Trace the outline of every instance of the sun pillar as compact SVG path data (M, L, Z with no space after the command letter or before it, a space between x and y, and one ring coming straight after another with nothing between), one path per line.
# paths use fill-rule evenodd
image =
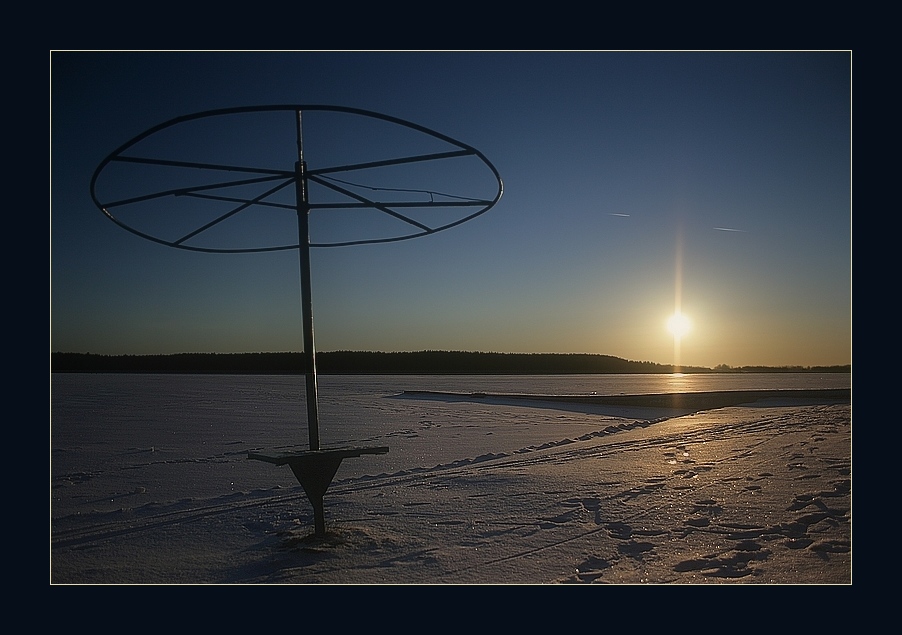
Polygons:
M680 231L677 236L677 240L674 271L675 275L674 287L675 291L674 308L674 326L673 330L674 343L673 360L674 372L681 373L681 353L682 325L681 294L682 296L682 236Z

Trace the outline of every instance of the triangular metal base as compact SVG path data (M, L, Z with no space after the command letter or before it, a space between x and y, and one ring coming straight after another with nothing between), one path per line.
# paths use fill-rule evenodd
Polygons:
M366 454L384 454L389 451L389 447L381 446L380 447L352 448L275 453L257 452L248 452L248 458L280 465L288 465L303 488L314 510L315 536L325 537L324 496L344 458L357 457Z

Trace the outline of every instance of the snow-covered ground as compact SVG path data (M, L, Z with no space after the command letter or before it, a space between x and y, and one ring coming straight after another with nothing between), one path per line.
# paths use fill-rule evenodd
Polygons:
M327 537L313 537L313 509L289 468L247 459L248 450L306 444L302 383L295 377L270 378L182 376L63 375L51 377L51 583L397 584L694 583L851 583L851 403L816 400L773 400L690 413L659 408L597 406L446 395L407 394L362 377L355 390L321 377L320 416L323 446L390 446L388 454L345 459L325 497ZM423 378L399 386L412 389L447 388Z

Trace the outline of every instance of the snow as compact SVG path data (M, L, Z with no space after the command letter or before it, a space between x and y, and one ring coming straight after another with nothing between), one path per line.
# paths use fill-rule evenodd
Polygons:
M70 376L53 384L51 427L51 584L851 584L851 403L820 400L779 399L691 413L657 408L594 407L528 400L394 394L374 398L371 393L323 398L324 445L388 445L390 453L345 459L325 497L327 536L313 536L313 509L289 468L247 459L248 450L304 443L305 433L285 424L303 417L293 380L268 385L266 397L237 380L221 389L231 397L222 403L191 382L180 395L161 389L167 380L143 377L150 387L132 400L135 378Z

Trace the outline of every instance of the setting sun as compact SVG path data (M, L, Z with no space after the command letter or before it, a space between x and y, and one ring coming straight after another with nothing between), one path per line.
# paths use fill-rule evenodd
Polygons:
M667 320L667 330L673 335L675 339L679 340L689 332L690 328L690 321L686 316L679 312L676 312Z

